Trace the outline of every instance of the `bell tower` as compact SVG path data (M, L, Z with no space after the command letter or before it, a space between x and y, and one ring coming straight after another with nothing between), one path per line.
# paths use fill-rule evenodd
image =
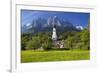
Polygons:
M54 16L53 21L53 27L52 38L53 41L57 41L57 37L56 28L56 21L55 23L56 16Z

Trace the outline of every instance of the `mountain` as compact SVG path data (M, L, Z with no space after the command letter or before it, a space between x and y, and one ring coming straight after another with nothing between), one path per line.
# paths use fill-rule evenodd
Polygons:
M32 22L22 26L21 28L21 32L24 33L33 33L34 34L40 32L52 32L52 29L55 24L56 26L57 32L61 32L72 31L79 31L78 26L76 29L75 25L74 27L72 23L67 20L61 19L56 16L52 16L54 17L50 17L47 19L41 17L37 17L39 18L33 20Z

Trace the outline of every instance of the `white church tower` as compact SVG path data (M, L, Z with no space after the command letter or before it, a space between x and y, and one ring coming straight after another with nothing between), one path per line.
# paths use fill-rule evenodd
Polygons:
M57 41L57 37L56 30L56 26L53 26L53 29L52 40Z
M57 41L57 37L56 28L56 22L55 24L56 15L53 19L53 28L52 39L53 41Z

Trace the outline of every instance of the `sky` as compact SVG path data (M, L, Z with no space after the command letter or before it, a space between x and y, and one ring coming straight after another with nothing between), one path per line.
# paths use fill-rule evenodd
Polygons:
M86 13L85 11L85 13L81 12L67 12L53 11L46 11L32 10L23 10L22 8L21 13L21 25L26 25L31 23L33 19L34 20L35 18L35 20L39 17L41 17L47 19L50 17L56 16L60 18L61 19L66 20L70 22L74 25L77 26L75 25L79 26L82 25L80 26L86 27L89 23L90 17L90 13Z

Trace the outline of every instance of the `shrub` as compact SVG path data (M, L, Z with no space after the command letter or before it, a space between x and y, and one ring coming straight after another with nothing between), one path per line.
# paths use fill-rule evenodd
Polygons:
M38 38L39 37L32 37L32 40L28 41L26 45L27 49L35 49L33 50L40 48L41 46L40 42Z

